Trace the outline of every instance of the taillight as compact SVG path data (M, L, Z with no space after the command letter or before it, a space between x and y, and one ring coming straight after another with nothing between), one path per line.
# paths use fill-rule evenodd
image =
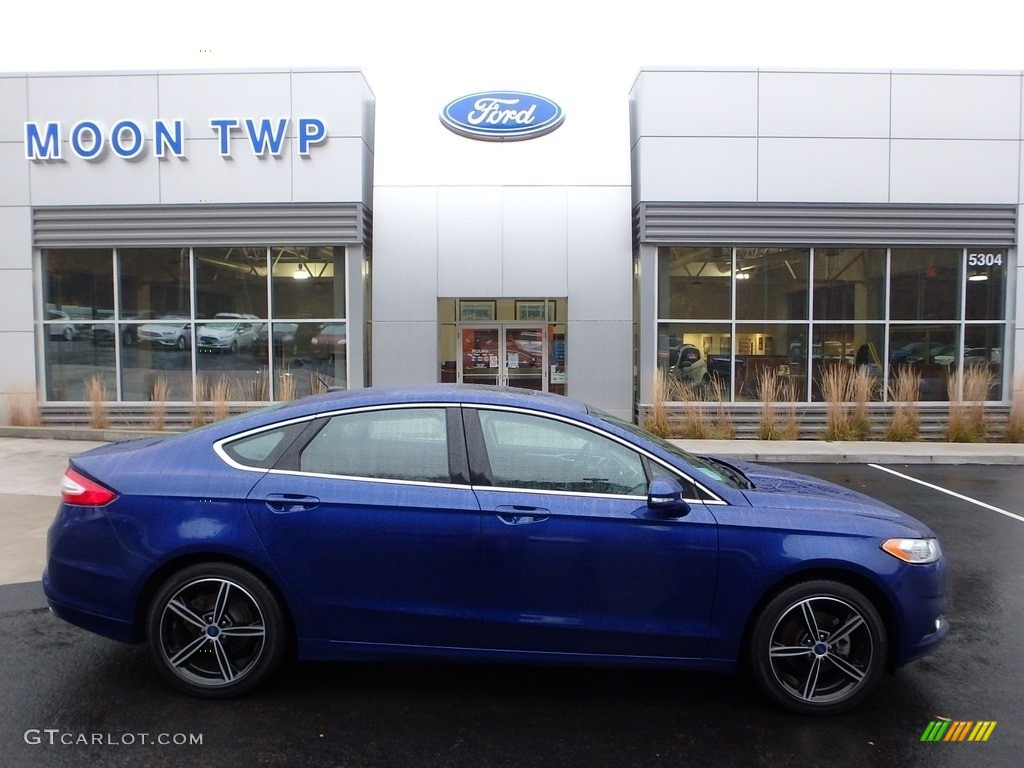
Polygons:
M65 473L61 482L61 495L64 502L81 506L92 506L97 507L106 505L117 498L117 494L109 489L84 476L69 468Z

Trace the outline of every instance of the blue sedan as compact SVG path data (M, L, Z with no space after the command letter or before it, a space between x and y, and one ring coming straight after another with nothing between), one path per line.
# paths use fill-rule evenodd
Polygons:
M885 673L934 650L945 637L945 561L935 534L919 521L861 493L780 469L690 455L635 426L565 397L516 390L453 385L334 392L270 407L180 435L101 446L72 458L62 484L62 503L49 533L44 589L55 615L117 641L147 643L164 678L189 695L212 698L243 694L264 681L290 652L301 659L432 658L501 661L640 665L729 671L743 666L770 698L789 709L808 714L834 713L856 706Z

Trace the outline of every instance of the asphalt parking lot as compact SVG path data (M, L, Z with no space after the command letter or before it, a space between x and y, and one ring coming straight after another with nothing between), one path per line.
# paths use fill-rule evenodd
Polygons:
M144 649L119 645L64 624L46 612L38 582L0 586L0 766L147 766L151 765L424 766L751 766L1024 766L1024 699L1018 670L1024 614L1024 466L794 464L789 467L865 491L919 517L939 533L950 562L950 637L937 653L887 678L861 709L833 718L811 719L782 712L766 701L741 677L655 671L406 664L291 664L267 687L246 698L223 702L197 702L172 693L157 676ZM996 722L986 742L921 741L931 722Z

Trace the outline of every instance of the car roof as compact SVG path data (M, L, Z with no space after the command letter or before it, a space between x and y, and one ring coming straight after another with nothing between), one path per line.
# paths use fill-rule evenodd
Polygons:
M456 404L460 403L530 408L553 414L571 417L592 414L592 409L581 401L554 394L517 388L451 383L382 387L373 387L331 391L323 394L307 396L294 401L281 402L183 433L174 437L180 439L220 439L277 423L346 409L392 405L422 403Z
M465 402L496 405L515 406L570 413L586 413L590 410L586 404L568 397L526 389L468 384L447 383L381 387L373 387L334 391L308 399L322 407L335 404L344 407L412 402Z

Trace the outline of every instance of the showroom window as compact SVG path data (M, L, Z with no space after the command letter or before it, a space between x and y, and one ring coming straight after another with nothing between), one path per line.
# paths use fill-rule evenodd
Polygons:
M345 252L344 247L243 247L201 248L48 249L41 252L44 366L47 401L87 401L89 381L99 376L108 400L189 402L196 401L260 402L285 400L347 383Z
M957 373L974 366L985 366L992 376L992 398L999 399L1003 388L1002 349L1007 331L1005 294L1007 261L1006 250L977 248L894 248L849 246L840 248L668 247L659 248L657 364L674 382L709 395L717 381L727 400L758 400L762 376L772 370L782 382L783 398L798 401L821 400L821 372L833 363L865 370L880 381L873 391L875 400L888 399L887 387L881 385L904 366L911 366L921 376L920 400L948 400Z

